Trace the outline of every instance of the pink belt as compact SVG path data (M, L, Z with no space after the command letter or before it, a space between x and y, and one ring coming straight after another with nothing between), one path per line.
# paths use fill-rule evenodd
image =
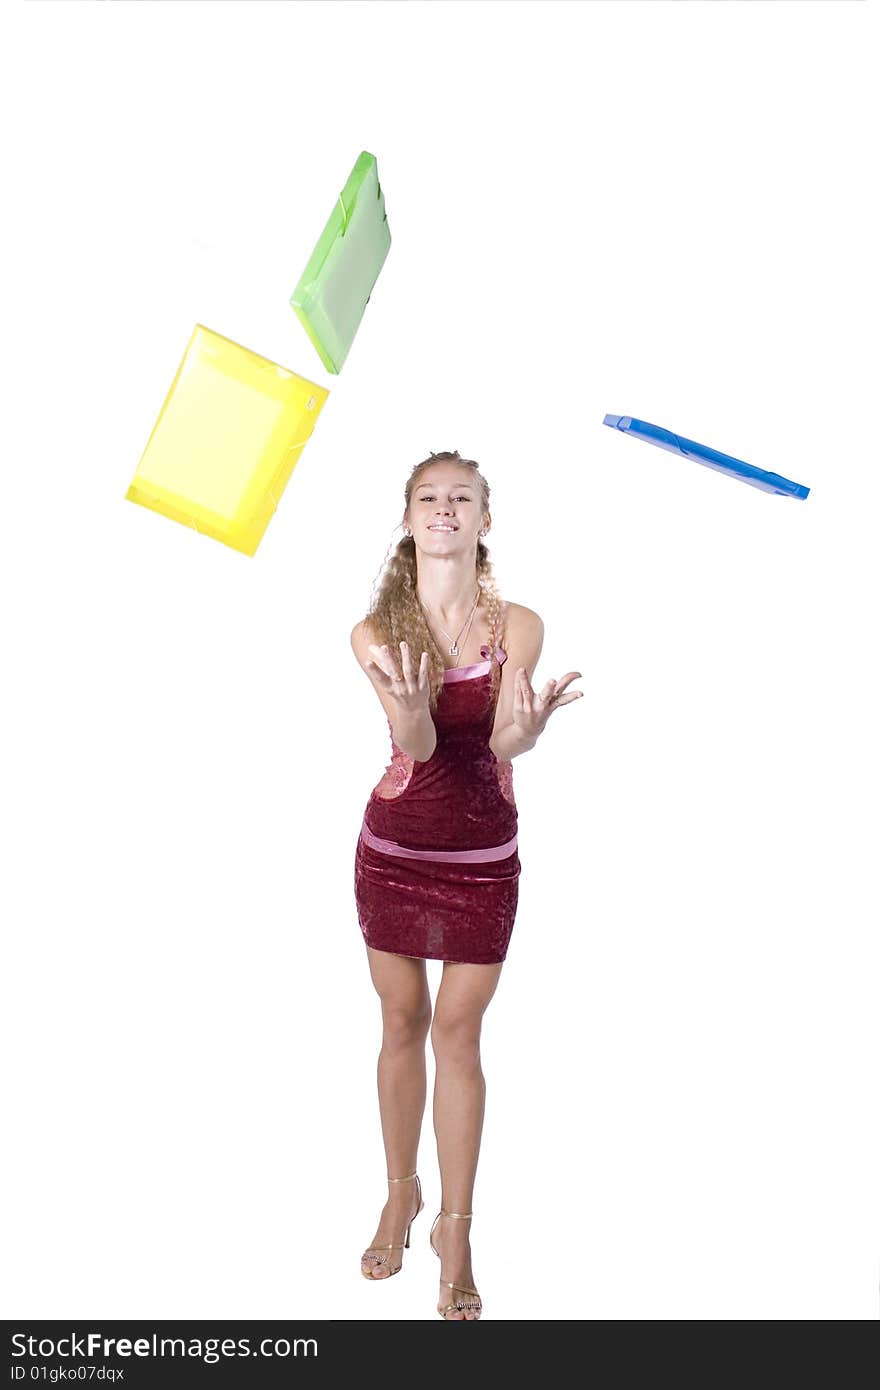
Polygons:
M499 846L465 851L419 850L404 847L393 841L375 836L369 829L364 821L361 830L361 839L371 848L382 853L410 858L449 862L473 863L490 862L507 858L516 850L518 838L516 834L507 842Z

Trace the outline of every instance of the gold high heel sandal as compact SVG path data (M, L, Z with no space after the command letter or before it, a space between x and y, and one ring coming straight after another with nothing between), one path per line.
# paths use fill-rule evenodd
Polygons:
M452 1289L475 1295L477 1301L456 1302L447 1304L443 1309L438 1304L437 1311L444 1320L449 1320L446 1315L451 1311L475 1310L478 1318L470 1320L479 1320L482 1309L481 1299L477 1290L441 1279L441 1283ZM459 1219L470 1219L474 1213L461 1214L447 1211L442 1207L432 1225L429 1237L431 1247L442 1263L442 1258L433 1241L434 1228L442 1215ZM455 1320L469 1320L467 1319L451 1319Z
M410 1248L410 1232L412 1223L424 1206L418 1175L414 1174L399 1178L388 1178L389 1182L399 1183L415 1178L419 1202L416 1210L407 1227L403 1244L390 1244L386 1246L368 1247L362 1257L361 1273L364 1277L374 1283L378 1283L400 1271L402 1267L402 1262L389 1270L389 1274L378 1279L373 1273L363 1269L363 1260L368 1259L373 1262L373 1266L388 1263L388 1255L373 1253L379 1251L391 1251L395 1249Z

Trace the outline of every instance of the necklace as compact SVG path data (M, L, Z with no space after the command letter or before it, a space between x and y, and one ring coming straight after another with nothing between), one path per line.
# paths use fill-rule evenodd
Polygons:
M460 649L458 644L458 640L466 628L469 629L480 595L480 589L478 585L476 596L469 616L458 635L454 637L450 634L438 623L440 630L452 643L449 649L449 655L460 655ZM419 598L419 602L427 622L427 614Z

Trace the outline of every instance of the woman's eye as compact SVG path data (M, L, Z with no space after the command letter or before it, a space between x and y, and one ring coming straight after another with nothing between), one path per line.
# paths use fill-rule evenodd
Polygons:
M424 502L435 500L432 496L425 496L420 499ZM472 500L466 497L460 496L452 499L453 500L467 501Z

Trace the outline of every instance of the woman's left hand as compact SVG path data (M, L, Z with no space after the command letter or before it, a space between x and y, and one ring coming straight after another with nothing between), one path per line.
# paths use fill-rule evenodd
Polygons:
M559 681L549 679L539 694L532 688L526 668L519 668L516 674L513 707L513 723L529 738L536 739L543 731L551 714L554 710L583 696L584 692L578 689L568 694L562 693L573 680L581 677L581 673L576 671L567 672Z

